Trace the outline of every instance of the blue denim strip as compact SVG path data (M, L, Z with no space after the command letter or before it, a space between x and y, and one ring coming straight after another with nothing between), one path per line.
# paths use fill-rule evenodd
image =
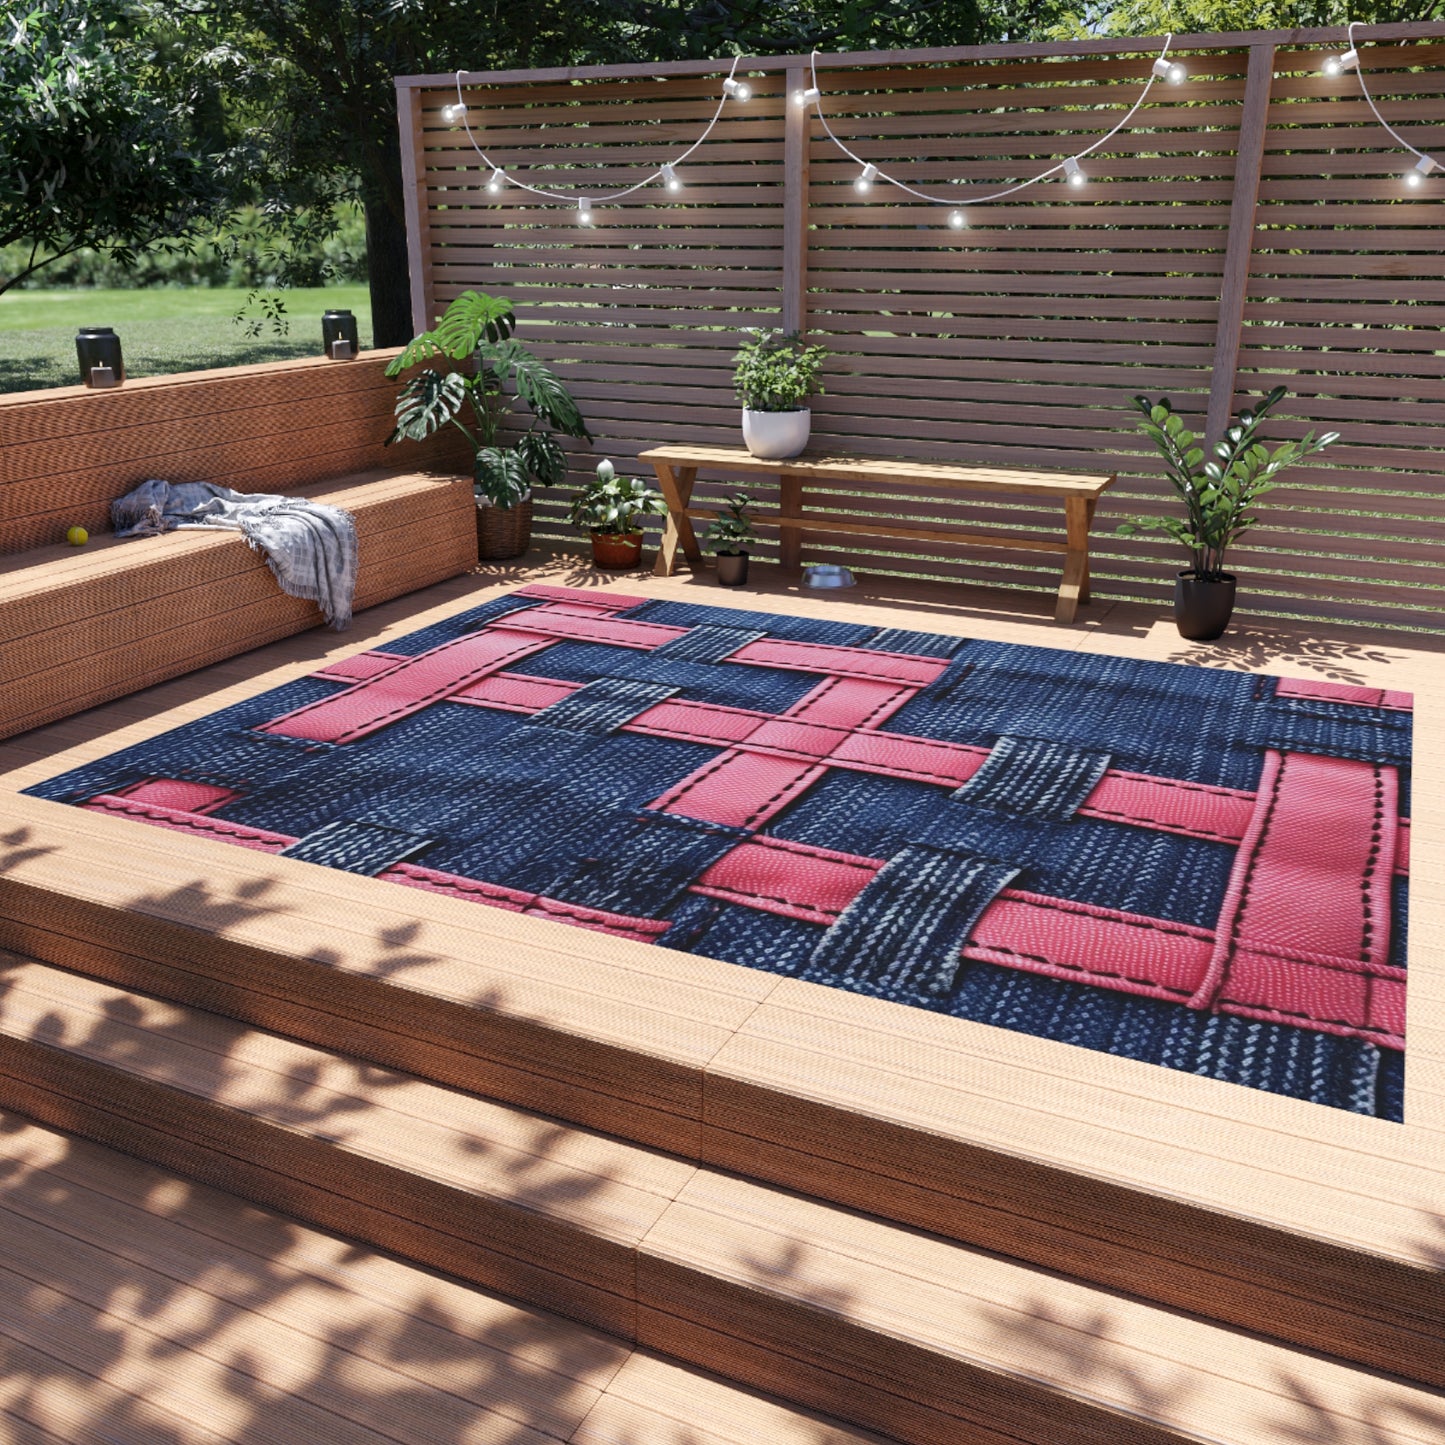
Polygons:
M613 733L637 716L676 693L678 687L603 676L588 683L575 692L540 710L527 721L528 728L559 729L601 736Z
M953 794L953 798L975 806L1058 822L1069 821L1108 769L1111 757L1108 753L1074 748L1045 740L1000 736L981 768Z
M953 985L960 965L960 950L981 913L1018 872L1017 868L983 856L912 843L889 860L821 938L809 962L809 969L832 973L842 985L900 1001L945 994Z
M748 643L762 639L767 634L763 631L729 626L699 625L666 643L651 654L656 659L669 662L717 663Z
M286 848L280 856L323 865L358 874L373 876L396 863L413 856L429 846L433 840L423 836L364 821L340 821L326 824Z
M1256 747L1313 753L1402 767L1410 766L1412 746L1411 715L1360 708L1330 712L1316 705L1304 709L1282 702L1262 706L1248 722L1247 740Z
M875 635L860 645L866 649L944 658L951 658L968 643L969 639L900 628L880 628Z
M745 830L648 810L635 816L605 839L601 848L568 880L558 882L554 895L572 903L639 916L662 917L681 899L690 885L711 865L747 836Z

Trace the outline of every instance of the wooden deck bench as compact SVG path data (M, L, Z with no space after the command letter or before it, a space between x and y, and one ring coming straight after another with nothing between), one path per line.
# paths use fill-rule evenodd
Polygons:
M145 379L106 392L74 387L0 396L0 738L23 731L323 623L316 605L283 594L262 558L235 532L187 528L161 537L118 541L109 531L109 503L150 476L176 482L207 480L238 490L307 496L343 507L356 520L360 549L356 611L469 570L476 562L475 507L469 482L453 477L470 470L459 450L442 444L404 453L386 446L398 384L384 374L390 350L342 364L314 358ZM64 545L71 525L88 528L92 540L81 549Z
M785 569L798 570L803 532L811 531L886 539L920 540L1059 553L1065 558L1054 619L1073 622L1079 604L1089 597L1088 535L1098 497L1116 479L1111 475L963 467L925 461L842 455L805 455L785 460L762 460L739 448L669 445L643 452L638 459L653 464L669 511L655 570L659 576L675 572L679 548L694 570L703 564L692 521L712 518L717 510L689 505L699 469L731 476L776 475L781 485L778 513L760 512L758 522L780 529L780 561ZM951 525L897 525L881 517L845 518L807 511L803 487L808 481L834 483L886 483L1062 501L1066 531L1063 539L967 530Z
M103 535L81 549L54 545L0 559L0 737L11 735L323 623L317 604L283 594L262 557L237 532L183 528L160 537L125 540ZM293 489L293 493L338 506L353 515L360 541L356 611L468 570L476 561L475 509L469 482L441 476L372 472Z

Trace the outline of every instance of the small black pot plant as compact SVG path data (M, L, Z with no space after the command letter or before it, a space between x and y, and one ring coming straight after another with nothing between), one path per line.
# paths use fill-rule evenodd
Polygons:
M557 435L591 440L575 401L555 373L514 338L515 318L510 301L469 290L453 300L433 330L421 333L388 365L386 375L394 377L415 366L440 358L454 362L474 361L472 373L423 366L404 384L395 408L397 424L387 444L403 439L421 441L450 422L464 433L473 451L473 488L476 499L479 558L490 559L521 555L530 544L533 485L558 485L566 475L566 457ZM504 442L503 434L518 399L532 412L528 428ZM471 410L472 426L460 419L465 408Z
M735 357L734 387L742 406L742 430L747 451L761 459L783 459L799 455L809 443L812 410L804 404L811 395L823 392L818 376L828 353L821 345L806 345L798 334L767 329L754 329Z
M1254 408L1244 408L1207 459L1196 435L1185 427L1166 397L1155 402L1140 394L1132 403L1141 414L1140 429L1152 440L1164 460L1166 475L1185 505L1185 517L1136 517L1119 524L1117 532L1127 536L1143 531L1165 531L1189 551L1193 565L1177 574L1174 599L1176 623L1183 638L1209 642L1224 634L1235 602L1236 577L1224 571L1225 551L1256 522L1258 497L1277 486L1281 472L1338 440L1339 433L1309 434L1301 441L1284 443L1271 450L1257 438L1262 421L1288 393L1282 385L1263 396Z
M638 480L618 477L612 462L605 460L597 465L595 479L585 485L573 501L569 510L569 521L590 534L594 564L602 570L621 570L636 567L640 563L642 540L642 519L647 516L666 514L667 507L661 493Z
M752 498L746 491L738 490L726 504L724 512L709 524L705 538L706 545L717 557L717 579L720 585L735 587L747 585L750 550L758 541L751 512Z

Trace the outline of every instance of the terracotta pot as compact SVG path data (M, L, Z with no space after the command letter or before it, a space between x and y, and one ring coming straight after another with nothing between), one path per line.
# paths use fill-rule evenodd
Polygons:
M636 567L640 562L643 533L640 531L625 535L611 535L592 533L591 540L594 565L603 570L624 570Z
M748 578L749 553L745 551L735 553L718 553L716 560L717 578L719 585L733 587L746 585Z
M1236 577L1227 573L1217 580L1200 580L1190 570L1177 573L1174 598L1176 625L1181 636L1189 640L1212 641L1220 637L1227 628L1235 601Z
M478 546L479 560L497 560L516 557L525 553L530 546L532 522L532 498L530 492L511 508L501 508L486 497L476 497L476 523Z
M769 412L744 408L742 412L742 427L745 444L751 455L760 459L784 459L799 455L806 447L810 438L811 410L806 408L783 412Z

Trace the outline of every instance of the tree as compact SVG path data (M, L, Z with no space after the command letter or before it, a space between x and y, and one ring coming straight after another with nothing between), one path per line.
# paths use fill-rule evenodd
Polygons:
M0 35L0 249L17 242L28 248L27 258L12 274L0 274L0 293L82 246L110 250L125 260L138 248L160 240L183 246L224 210L237 156L206 150L197 118L204 110L203 97L164 84L123 0L26 0L8 16L9 34Z

